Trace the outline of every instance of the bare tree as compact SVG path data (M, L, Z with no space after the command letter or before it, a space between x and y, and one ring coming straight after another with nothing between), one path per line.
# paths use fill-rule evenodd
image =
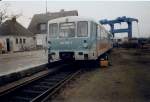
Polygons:
M20 17L21 15L22 17L22 12L18 13L12 13L12 11L10 15L10 10L8 15L8 10L9 4L7 3L3 3L1 4L0 5L0 25L2 23L7 19L9 19L16 18L16 19Z
M0 24L6 19L8 18L7 12L8 4L0 4Z
M19 13L14 14L14 13L9 16L8 18L16 18L16 19L23 15L21 12Z

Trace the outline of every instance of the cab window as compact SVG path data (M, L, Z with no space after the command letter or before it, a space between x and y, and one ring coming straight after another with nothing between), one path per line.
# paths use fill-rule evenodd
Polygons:
M80 21L79 23L78 21L77 28L77 36L80 37L87 37L88 35L88 22L86 21Z
M58 31L58 24L54 23L55 24L50 24L49 27L49 33L50 37L57 37Z
M59 32L60 30L59 35L60 38L69 37L75 37L75 23L73 22L69 22L65 23L60 23L60 29Z

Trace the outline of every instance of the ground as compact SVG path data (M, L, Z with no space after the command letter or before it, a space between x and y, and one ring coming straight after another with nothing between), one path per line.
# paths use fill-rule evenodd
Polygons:
M37 66L41 64L47 63L47 52L46 54L44 50L38 50L36 51L32 51L20 52L5 54L0 54L0 76L3 75L15 72L19 72L20 71L25 70L32 67Z
M67 85L63 90L61 90L57 97L53 98L52 102L150 102L150 66L150 50L132 49L123 49L119 48L121 49L113 49L112 53L111 54L111 62L112 66L110 66L107 68L99 68L86 72L85 72L80 75L74 80Z

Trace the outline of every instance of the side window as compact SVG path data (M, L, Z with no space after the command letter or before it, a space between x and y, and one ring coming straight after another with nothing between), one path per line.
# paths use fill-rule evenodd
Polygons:
M107 30L106 33L106 39L109 39L109 34Z
M77 28L77 36L80 37L87 37L88 35L88 22L86 21L80 21L79 23L78 21Z
M107 31L105 29L105 39L108 39L108 35L109 36Z
M97 25L98 24L94 23L93 28L93 34L97 34Z
M20 44L22 44L22 39L20 37Z
M96 35L97 33L97 24L93 22L91 22L91 33L92 35Z
M102 27L101 30L101 39L104 39L104 31Z
M105 31L105 39L108 39L108 34L106 30Z
M40 32L42 33L46 33L46 27L47 29L46 23L41 23L40 26Z
M47 42L47 35L45 38L45 42Z
M98 28L97 33L97 37L100 38L101 36L101 27L99 25L98 27L97 30Z
M26 43L26 39L23 39L23 43L25 44Z
M101 39L108 39L108 35L107 31L103 28L102 27L101 34Z
M18 44L18 38L16 38L16 44Z

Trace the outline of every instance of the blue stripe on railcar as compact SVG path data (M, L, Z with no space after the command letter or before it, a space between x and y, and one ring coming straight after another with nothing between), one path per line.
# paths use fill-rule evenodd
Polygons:
M59 39L50 39L51 43L50 48L51 46L51 50L67 51L76 51L83 50L87 50L91 49L92 45L95 44L96 39L95 41L95 39L91 40L90 38L63 38ZM87 47L84 46L84 43L87 43Z

